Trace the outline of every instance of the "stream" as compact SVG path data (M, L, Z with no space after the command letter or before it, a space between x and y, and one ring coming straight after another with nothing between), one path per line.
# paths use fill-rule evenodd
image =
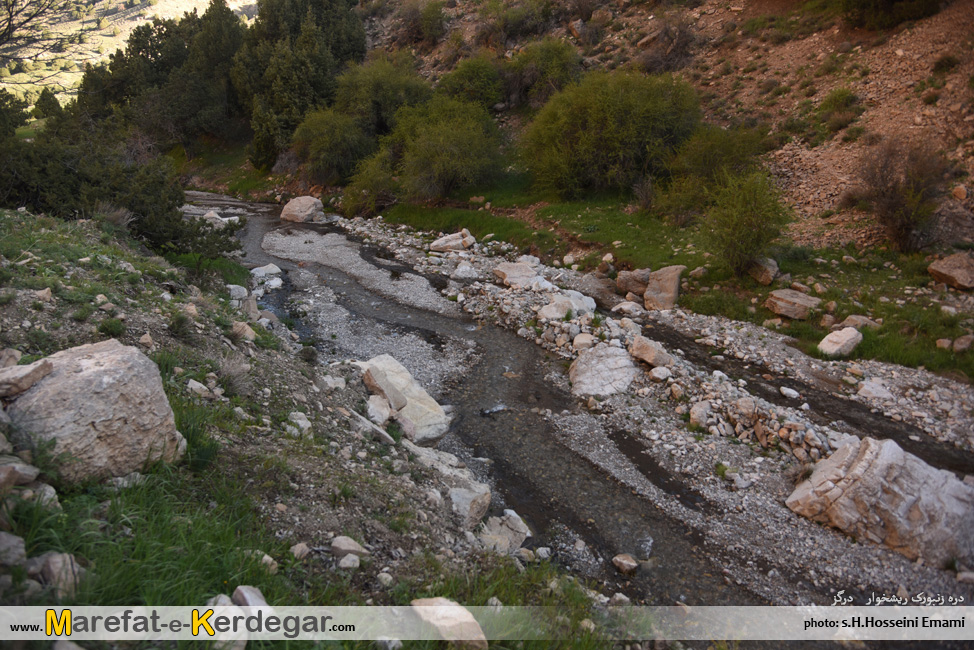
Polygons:
M296 289L313 285L330 292L319 318L297 318L296 328L303 338L315 340L326 362L390 353L421 381L431 382L436 401L453 406L453 425L438 447L459 457L493 488L492 515L507 507L516 511L534 532L525 545L529 548L548 546L572 572L602 583L602 593L622 592L637 602L653 605L758 605L775 604L829 603L840 588L862 595L898 570L901 577L909 563L895 553L870 565L883 567L881 574L868 575L853 557L830 556L842 570L831 576L809 571L776 550L760 526L799 527L790 539L814 548L830 533L813 525L782 517L780 502L773 503L772 518L751 520L751 538L734 526L745 520L741 506L711 499L691 478L665 468L630 431L606 427L551 376L565 376L565 361L509 330L475 321L438 293L446 284L445 275L422 276L385 250L357 240L338 226L280 222L280 206L248 203L213 194L186 192L189 215L216 209L222 216L246 216L248 224L240 233L247 267L276 263L284 272L284 287L263 296L259 306L281 315L289 315L288 299ZM781 403L780 385L800 388L823 422L842 420L853 433L893 438L934 466L974 474L971 455L939 443L912 444L917 430L904 423L894 423L864 407L785 377L768 379L763 370L731 359L720 361L719 369L735 379L743 379L770 403ZM718 369L709 349L663 323L651 323L643 331L703 369ZM648 559L634 576L621 576L610 562L620 552ZM475 352L463 370L450 366L449 347ZM583 423L570 436L558 428L568 421ZM939 579L940 573L924 571L917 581ZM415 359L430 357L433 374ZM586 452L586 446L600 448L597 455Z
M604 560L594 576L649 604L767 604L766 600L726 579L715 561L715 549L705 548L700 533L665 514L662 510L559 442L552 426L538 411L576 411L576 399L543 378L551 362L544 350L506 330L492 326L482 326L467 316L454 317L411 307L368 290L341 271L325 265L295 262L268 254L260 247L266 233L282 228L333 232L334 228L309 224L281 224L278 206L247 203L223 196L187 191L187 198L201 213L214 208L222 215L245 215L249 222L241 234L247 267L274 263L286 272L310 271L338 293L338 304L361 320L374 322L389 330L419 332L426 340L447 337L475 341L480 359L440 401L454 405L452 434L477 457L491 458L491 474L506 506L515 510L536 533L532 546L543 546L548 542L545 532L560 527L570 529ZM705 503L644 454L638 470L657 487L696 508ZM652 567L623 582L609 561L614 555L652 547ZM265 296L260 307L281 312L289 286ZM358 248L363 258L399 274L411 270L379 259L365 247ZM627 447L627 436L615 438L629 456L637 457L638 452ZM507 407L484 415L501 404Z

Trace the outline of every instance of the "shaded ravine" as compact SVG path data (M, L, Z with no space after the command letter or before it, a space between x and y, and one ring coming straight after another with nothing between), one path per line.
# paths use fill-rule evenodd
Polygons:
M633 552L647 538L653 538L654 559L627 584L625 590L632 596L653 604L672 604L678 601L693 604L766 604L766 600L726 579L714 559L719 549L705 548L703 535L669 515L559 442L550 422L531 409L558 411L575 409L575 399L543 379L548 364L542 349L508 331L494 326L480 326L467 317L456 318L408 307L372 293L339 271L319 264L302 263L300 269L318 274L338 295L339 305L360 318L380 322L391 328L421 329L435 335L475 340L481 361L467 370L447 398L455 407L454 434L477 455L493 460L491 471L506 503L543 535L554 523L566 526L581 536L605 561L598 577L615 583L618 577L608 560L618 553ZM265 234L281 226L275 211L251 215L242 236L248 264L262 265L272 261L285 271L295 271L299 265L263 252L260 244ZM192 193L189 200L224 210L229 203L225 198ZM502 402L510 408L483 417L481 413ZM318 225L286 226L322 230Z

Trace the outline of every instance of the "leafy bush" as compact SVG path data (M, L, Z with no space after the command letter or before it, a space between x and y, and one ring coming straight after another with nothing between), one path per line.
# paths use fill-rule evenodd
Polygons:
M487 180L499 167L500 136L492 120L483 108L474 104L440 96L421 106L402 108L397 114L397 125L388 141L393 150L401 152L397 167L401 183L408 197L426 199L444 196L455 188Z
M789 218L789 210L780 202L780 194L764 172L756 171L743 175L733 176L727 175L715 194L713 204L706 217L704 230L709 250L735 274L741 275L755 258L761 255L779 234Z
M439 95L426 104L413 107L405 106L396 114L396 129L383 140L381 150L361 164L345 194L344 209L348 215L372 213L380 206L389 204L398 193L413 199L430 199L444 196L456 188L485 181L498 171L500 162L500 135L485 109L474 104Z
M566 195L576 194L585 189L614 188L628 190L638 180L648 174L655 175L665 170L665 164L673 153L696 130L700 114L699 103L693 90L688 84L668 76L648 77L632 73L590 73L581 82L557 94L547 103L527 130L523 142L526 162L540 187Z
M886 29L906 21L919 19L933 15L939 11L940 5L940 0L841 0L841 9L845 19L850 24L857 27L865 27L871 29Z
M711 199L709 186L702 183L698 178L691 176L677 176L671 180L670 184L655 202L655 207L660 214L666 216L671 223L678 226L686 226L703 214Z
M116 338L123 335L125 333L126 329L124 322L117 318L110 318L102 321L98 327L98 331L110 337Z
M497 65L485 54L462 60L453 71L447 74L440 80L439 89L448 95L460 100L472 102L489 108L502 100L503 86L500 72Z
M943 157L929 144L910 144L898 139L889 139L865 152L860 160L859 173L861 184L860 195L871 207L893 242L901 251L915 251L925 244L926 232L936 207L935 200L939 194L947 164Z
M374 214L380 209L396 202L399 186L394 178L392 151L383 149L360 163L343 195L342 202L343 213L350 218L358 216L368 216Z
M337 80L335 110L359 118L364 127L372 135L383 135L389 133L395 125L395 114L400 107L422 103L430 97L432 91L429 83L416 72L413 59L405 52L390 53L375 53L364 63L351 65Z
M311 112L295 131L293 142L296 151L301 159L306 162L309 174L317 182L324 184L336 184L345 180L350 176L358 162L375 150L375 141L364 131L357 118L331 109L325 109Z
M712 181L727 173L739 175L754 165L756 157L764 151L766 137L764 132L756 128L738 128L726 129L712 125L703 125L680 147L669 166L670 172L674 175L686 175L695 177L704 181Z
M431 45L435 44L445 33L444 17L442 12L443 4L436 0L408 0L401 7L398 13L399 22L403 39L407 42L414 43L422 42Z
M491 0L486 2L481 10L481 23L474 40L483 46L504 48L508 40L518 40L526 37L545 33L553 20L555 5L549 0L519 0L511 4L507 4L499 0Z
M529 44L513 58L506 72L505 83L509 100L514 105L519 105L528 100L532 106L541 106L556 92L579 80L581 73L581 58L573 46L565 41L552 38L546 38L540 41Z

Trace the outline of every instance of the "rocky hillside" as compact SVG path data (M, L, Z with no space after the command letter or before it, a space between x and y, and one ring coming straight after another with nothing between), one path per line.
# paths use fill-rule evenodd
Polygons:
M543 3L515 2L486 5L458 0L445 7L446 33L435 45L413 44L403 25L411 3L371 3L366 6L372 46L382 48L412 47L431 79L450 71L457 60L483 49L509 59L529 42L547 36L567 40L577 46L587 69L631 67L652 72L672 70L698 87L708 119L726 125L758 121L770 126L780 145L766 161L800 218L791 227L791 237L797 244L821 247L852 243L859 247L885 243L883 232L870 215L842 200L859 184L860 159L878 140L899 135L911 141L937 143L955 165L941 212L946 217L942 235L952 241L974 241L973 195L965 179L974 169L974 12L967 2L949 2L939 14L883 33L847 27L836 13L799 0L723 2L672 3L572 3L542 12ZM826 100L846 88L853 96L847 105L835 111ZM501 114L501 120L517 132L522 119Z
M0 524L0 599L5 603L182 603L263 598L272 603L401 604L418 597L447 596L466 602L561 603L581 620L592 614L566 603L578 592L571 582L555 592L541 588L559 577L542 552L524 551L519 560L505 558L529 533L517 514L494 516L480 529L492 492L453 455L411 443L432 444L446 432L449 416L396 360L381 356L365 364L318 359L318 350L294 330L298 322L285 312L257 311L257 299L281 287L281 270L269 265L251 271L231 263L198 288L183 270L147 253L110 226L91 221L67 223L22 212L0 214L3 235L0 397L3 401L0 480L5 500ZM379 428L398 410L396 425Z

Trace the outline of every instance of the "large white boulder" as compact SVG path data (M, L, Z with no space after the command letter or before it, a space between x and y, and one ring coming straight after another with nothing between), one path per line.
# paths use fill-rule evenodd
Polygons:
M54 370L16 399L7 410L14 425L31 436L36 443L54 440L53 454L62 459L59 469L62 479L74 483L92 479L123 476L144 468L146 464L159 460L170 462L178 460L185 450L185 441L175 426L173 413L165 393L157 366L135 347L125 346L113 338L99 343L80 346L57 353L47 358Z
M829 333L818 345L818 350L824 355L828 357L836 357L847 356L853 352L853 351L863 339L863 335L854 327L848 327Z
M649 274L647 279L646 288L643 295L645 309L650 310L667 310L672 309L676 306L679 295L680 285L680 278L686 267L682 265L675 265L662 268Z
M601 342L595 347L581 351L569 370L569 376L572 382L572 394L579 395L609 396L626 390L639 372L627 351Z
M436 252L461 251L471 247L476 244L476 240L468 230L465 228L458 233L447 235L436 240L430 244L430 250Z
M771 292L765 303L766 307L776 314L799 320L804 320L808 318L813 310L819 307L821 299L808 295L792 289L779 289Z
M952 559L969 566L974 564L974 487L966 484L947 471L933 468L917 457L904 451L893 440L850 439L835 451L832 456L817 463L811 477L799 485L785 502L795 512L818 522L832 526L858 539L883 544L913 560L922 557L927 565L939 568Z
M372 392L386 398L395 410L393 416L399 423L408 439L421 446L434 446L448 432L450 419L439 404L430 396L398 361L388 354L383 354L371 359L363 364L365 382Z
M560 320L564 318L571 312L572 317L578 317L582 315L594 312L596 305L592 298L573 290L568 290L563 293L557 294L553 296L550 303L538 310L538 317L551 320Z
M303 196L292 199L286 204L281 213L281 218L284 221L299 222L311 222L324 217L323 204L319 199L309 196Z

